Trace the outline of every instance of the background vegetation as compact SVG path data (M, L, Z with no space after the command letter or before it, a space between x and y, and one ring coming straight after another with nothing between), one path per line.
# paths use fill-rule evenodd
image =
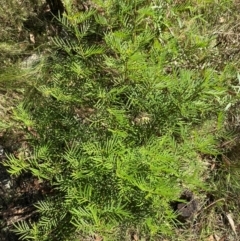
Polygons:
M239 87L238 26L239 3L235 1L162 1L158 0L110 1L96 1L63 1L65 13L53 16L49 5L39 1L10 1L1 6L2 26L1 58L3 63L0 69L1 111L1 140L9 151L4 163L12 177L23 177L27 175L35 179L41 194L34 204L34 215L23 216L19 222L3 223L4 228L14 229L22 240L141 240L208 240L222 238L237 240L239 223L239 165L238 161L239 127L238 108ZM182 220L180 206L185 203L188 210L195 203L193 210ZM13 20L16 14L17 21Z

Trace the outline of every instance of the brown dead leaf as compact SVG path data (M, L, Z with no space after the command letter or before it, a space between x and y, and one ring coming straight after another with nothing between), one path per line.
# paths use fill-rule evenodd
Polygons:
M208 241L216 241L213 235L211 235L205 240Z
M35 44L35 38L34 34L30 33L29 36L30 42Z
M224 237L220 237L222 238L218 240L220 241L226 241L226 236L222 236Z
M95 237L94 241L103 241L103 238L99 235L95 235Z
M233 231L236 236L237 236L235 224L233 220L232 216L229 212L226 216Z
M212 235L211 235L205 240L208 241L225 241L221 239L220 238L218 235L214 234Z
M220 237L218 235L214 234L214 238L216 238L213 240L217 241L221 241ZM223 239L222 241L224 241Z
M140 240L139 239L137 234L134 234L133 236L133 240L136 241Z
M225 18L221 17L219 19L219 23L224 23L225 22Z

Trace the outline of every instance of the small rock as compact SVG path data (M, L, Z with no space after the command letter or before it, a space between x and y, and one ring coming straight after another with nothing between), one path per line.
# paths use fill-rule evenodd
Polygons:
M11 179L6 179L2 181L3 186L4 184L5 189L10 189L12 187L12 183Z

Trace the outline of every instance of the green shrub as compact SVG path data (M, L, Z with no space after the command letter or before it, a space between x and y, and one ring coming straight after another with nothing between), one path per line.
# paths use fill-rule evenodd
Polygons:
M153 238L170 234L176 222L176 215L170 204L178 200L184 190L199 191L207 188L204 182L205 164L200 154L218 155L216 133L212 132L213 125L228 102L226 82L218 73L209 67L200 71L176 66L171 61L181 56L182 49L164 21L166 6L154 1L139 0L131 1L104 1L98 0L85 11L76 13L66 1L67 13L59 20L62 25L62 37L53 37L54 54L46 57L29 73L23 101L15 110L13 117L20 129L25 131L28 136L30 153L9 157L5 164L12 175L19 175L23 172L31 172L34 176L49 182L54 189L53 194L46 195L45 200L38 202L36 206L40 214L39 220L34 223L21 222L16 224L17 232L23 240L72 240L91 235L99 235L106 240L121 240L130 228L138 229L143 236ZM202 49L202 44L198 43L194 48ZM219 120L219 131L223 125Z

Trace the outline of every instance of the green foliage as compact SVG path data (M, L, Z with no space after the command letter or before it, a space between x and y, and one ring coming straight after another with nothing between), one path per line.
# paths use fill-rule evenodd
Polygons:
M53 196L49 196L35 205L40 215L39 220L35 223L21 222L15 225L22 240L71 240L92 235L99 235L106 240L123 240L123 235L129 227L140 230L141 234L153 240L171 233L176 221L176 215L170 203L178 200L185 189L199 192L208 188L204 183L205 165L201 155L218 155L217 141L218 133L214 133L214 124L218 119L218 132L223 127L224 109L229 103L227 81L213 68L199 68L202 59L207 58L207 49L210 40L190 31L185 43L171 31L171 24L164 18L170 6L159 1L136 0L132 1L93 1L88 10L76 12L72 5L65 1L68 14L58 19L62 27L62 33L52 39L53 55L47 56L36 66L27 70L24 91L24 100L13 110L13 117L20 129L25 131L29 141L29 154L18 157L10 155L5 163L13 176L28 172L41 179L49 181L54 189ZM197 21L206 22L197 14L189 20L189 28L197 25ZM196 68L187 67L186 63L195 52ZM173 8L170 11L186 11ZM182 54L188 48L190 53Z

